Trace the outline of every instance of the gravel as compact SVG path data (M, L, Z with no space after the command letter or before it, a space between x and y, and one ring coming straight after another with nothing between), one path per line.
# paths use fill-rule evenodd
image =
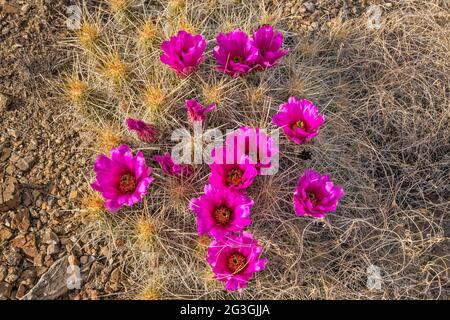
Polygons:
M84 226L74 213L78 207L82 195L80 191L85 182L80 172L86 165L87 155L79 151L83 142L71 119L65 116L65 112L55 98L55 87L48 82L55 82L68 65L65 52L57 44L70 34L59 15L65 12L68 1L31 0L27 1L18 0L0 1L0 126L6 130L0 130L0 299L38 299L44 296L62 299L85 298L96 298L104 293L100 291L92 292L89 281L82 283L81 289L63 290L66 285L63 281L66 270L57 271L59 266L70 257L70 264L82 268L78 263L79 256L86 255L89 262L103 259L90 253L100 251L96 244L86 244L78 239ZM55 283L56 287L48 286L48 290L35 286L42 279ZM88 278L91 264L87 264L88 269L81 273L83 280Z

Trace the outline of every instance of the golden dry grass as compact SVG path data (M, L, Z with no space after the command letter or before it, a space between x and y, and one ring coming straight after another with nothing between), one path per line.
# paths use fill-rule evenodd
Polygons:
M69 91L70 99L84 103L88 112L79 112L79 107L72 108L81 125L91 130L107 146L118 143L114 138L125 135L124 118L131 116L155 122L164 133L160 142L154 145L142 144L128 136L128 143L135 149L144 150L156 178L144 203L115 215L105 215L87 226L95 240L115 244L117 239L124 239L125 245L113 250L127 276L129 285L122 293L125 298L150 299L196 298L201 299L370 299L445 298L448 291L448 223L450 184L450 59L449 22L448 5L442 1L408 1L383 16L382 29L367 30L365 17L348 21L335 20L329 31L306 37L286 24L287 18L274 13L256 1L179 1L161 2L157 7L132 6L118 19L105 8L84 14L102 21L99 35L87 29L73 38L76 74L99 94L91 94L91 100L78 99L78 90ZM189 198L200 195L207 180L207 165L196 165L194 179L180 182L166 177L151 159L152 154L168 151L176 143L169 140L173 129L188 127L184 107L184 99L195 98L205 104L215 102L219 105L208 121L207 128L233 129L243 124L258 124L271 129L270 117L290 95L312 99L326 116L326 125L310 145L297 146L281 137L280 171L274 176L258 177L248 193L255 201L250 230L265 248L264 255L269 261L267 269L256 275L245 290L229 293L212 278L197 236L194 215L186 208ZM232 79L215 71L211 51L216 33L238 26L245 31L255 30L262 20L270 22L283 32L289 43L290 53L277 68L243 78ZM298 175L307 167L333 174L334 180L344 186L346 196L336 211L323 220L296 217L293 211L292 194ZM207 59L196 73L185 79L179 79L159 61L159 42L177 31L171 26L176 22L196 21L194 28L208 39ZM98 67L113 51L127 63L126 70L111 64L107 74L120 81L106 81ZM380 267L382 280L381 290L369 290L366 285L371 265ZM110 136L105 128L116 128Z

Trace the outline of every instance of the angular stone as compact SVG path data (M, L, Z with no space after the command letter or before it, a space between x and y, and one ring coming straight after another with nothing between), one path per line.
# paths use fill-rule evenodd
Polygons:
M42 253L40 253L35 257L33 258L33 262L34 266L41 267L43 266L43 260L44 258Z
M0 299L9 299L11 295L12 285L8 283L2 282L0 284Z
M20 231L24 233L27 231L30 226L30 214L27 208L22 208L15 214L12 221L13 223L13 227L15 227Z
M5 212L9 210L14 209L20 204L21 196L18 183L16 179L8 177L5 182L0 193L0 212Z
M68 271L69 264L66 258L62 258L54 263L47 272L43 274L38 282L21 300L51 300L56 299L61 296L68 292L68 281L73 279L67 277L72 276Z
M9 228L5 227L0 227L0 243L1 243L8 240L12 238L13 234L11 230Z
M49 245L48 246L46 251L47 255L51 255L56 254L59 252L59 246L56 244L53 243Z
M0 282L2 282L5 278L7 274L7 271L6 266L0 265Z
M24 172L30 170L33 165L35 161L35 158L32 156L28 156L24 158L20 158L15 165L18 169Z
M21 283L18 288L16 293L16 297L17 299L21 299L26 293L27 288L26 287L23 283Z
M42 242L46 244L55 244L59 243L59 239L57 235L54 233L52 229L48 228L49 229L46 229L42 238Z
M0 153L0 162L4 162L8 160L11 154L11 149L9 148L3 148L1 152Z
M14 238L11 242L11 244L14 248L21 249L25 254L26 255L31 258L35 258L39 253L36 244L35 236L32 234L28 234L26 235L20 235Z
M120 286L121 273L119 268L115 268L111 273L110 279L110 283L109 285L113 292L114 291L118 291Z
M80 259L80 263L84 265L88 263L89 260L87 256L82 256Z
M17 273L18 273L16 269L14 268L10 268L9 272L6 278L5 277L5 282L12 284L14 284L17 280L19 277Z
M32 286L36 278L36 270L34 269L27 269L23 271L19 278L20 283L23 283L30 287Z
M6 255L6 261L9 266L17 266L21 263L22 259L22 256L17 252L10 252L10 253Z

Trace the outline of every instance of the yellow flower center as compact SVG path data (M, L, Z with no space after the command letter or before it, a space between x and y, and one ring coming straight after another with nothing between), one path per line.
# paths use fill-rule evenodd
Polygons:
M236 186L240 184L242 180L243 173L240 169L236 168L231 170L230 170L227 175L226 183L229 185L233 185Z
M137 182L135 176L129 173L122 175L119 182L119 191L126 194L134 192L136 188L137 184Z
M244 270L247 264L247 258L242 254L237 252L230 255L227 261L227 267L230 272L234 274L236 274Z
M223 225L228 225L232 217L232 210L224 206L219 206L221 207L216 208L213 213L213 217L218 224Z
M305 129L305 125L304 121L298 120L300 121L295 122L292 126L293 129L298 128L302 129L303 130Z

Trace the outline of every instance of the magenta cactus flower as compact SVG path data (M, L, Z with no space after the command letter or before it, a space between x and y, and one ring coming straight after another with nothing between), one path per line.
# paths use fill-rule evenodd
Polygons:
M138 138L142 141L148 143L152 143L157 141L159 136L159 132L156 128L149 124L141 120L131 118L127 118L126 121L129 130L131 131L135 131Z
M162 169L164 173L175 176L180 177L189 177L192 175L193 171L192 167L188 165L184 164L176 164L173 159L169 153L165 153L164 155L156 155L152 158L158 162Z
M302 144L314 138L318 133L321 125L324 123L325 117L318 113L318 108L311 102L305 99L299 100L295 97L290 97L287 103L282 104L279 108L279 111L272 117L272 123L282 128L285 134L293 141L298 144Z
M160 56L160 60L176 71L180 76L187 76L197 69L204 59L204 53L206 46L206 40L201 34L193 35L185 31L179 31L177 35L170 38L170 40L162 42L161 47L164 53Z
M204 123L207 114L216 108L216 104L213 104L215 103L209 105L205 108L201 105L194 99L190 99L185 102L186 106L188 119L190 123L199 122Z
M311 169L307 169L301 177L299 177L297 185L294 192L294 208L297 216L311 216L315 218L324 218L326 213L335 211L339 201L344 195L344 191L342 187L333 183L329 175L323 175Z
M244 126L228 135L225 140L225 145L226 151L236 156L246 155L246 163L254 164L259 174L263 168L267 169L276 164L272 161L278 154L278 148L275 141L260 128L256 128Z
M151 172L151 168L147 167L142 152L138 152L135 157L127 145L122 145L110 151L110 159L105 155L98 156L95 162L94 169L96 173L96 179L91 185L93 189L100 192L105 201L105 207L112 212L117 212L123 205L131 206L138 202L142 201L143 197L147 192L149 186L154 179L150 176Z
M258 67L262 69L270 68L277 64L279 59L288 53L288 50L282 50L283 41L283 37L282 33L274 31L273 26L267 25L259 28L253 35L253 40L255 47L259 50L259 55L257 61Z
M213 55L216 60L218 65L217 69L220 71L232 76L237 76L247 74L254 66L258 58L258 49L253 45L253 40L249 38L247 34L238 29L226 34L219 33L216 39L218 44L213 50Z
M253 205L253 200L241 193L227 189L220 189L210 185L206 185L204 189L204 194L198 198L193 198L188 206L197 216L197 230L199 235L206 235L221 239L228 235L231 232L238 232L242 230L251 223L250 212Z
M225 283L225 289L231 291L237 290L247 287L248 283L253 276L253 274L264 270L266 266L267 260L259 258L263 249L258 244L251 234L243 231L241 235L231 235L226 239L214 239L208 247L207 260L211 266L217 280Z
M210 165L211 173L209 177L209 183L218 188L227 188L238 191L245 191L253 182L258 173L254 165L249 163L250 162L245 156L241 156L241 159L235 163L227 164L225 159L218 159L223 153L219 151L219 152L213 152L213 157L214 161ZM217 151L217 149L213 150Z

